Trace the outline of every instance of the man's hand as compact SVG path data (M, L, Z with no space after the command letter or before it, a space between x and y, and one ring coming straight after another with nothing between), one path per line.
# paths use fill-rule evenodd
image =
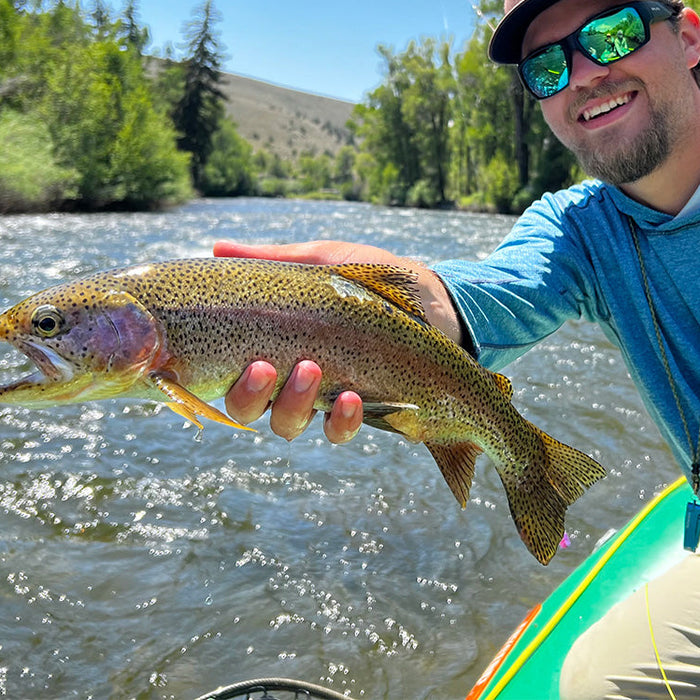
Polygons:
M247 245L221 241L214 245L214 255L220 257L241 257L313 264L371 263L390 264L409 269L417 273L421 296L428 320L459 343L460 328L455 309L440 279L423 265L372 246L342 242L326 241L281 245ZM293 370L271 408L270 424L273 432L291 441L303 432L315 413L313 407L321 380L321 369L313 361L302 361ZM277 381L277 374L274 366L261 360L251 364L226 395L226 409L234 419L245 424L256 420L268 409ZM362 400L356 393L348 391L340 394L324 420L324 432L332 443L345 443L354 437L362 424Z

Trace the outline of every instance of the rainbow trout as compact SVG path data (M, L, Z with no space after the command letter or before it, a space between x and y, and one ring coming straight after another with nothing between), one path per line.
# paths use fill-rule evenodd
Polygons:
M515 524L526 546L541 563L548 564L563 536L565 509L606 472L588 456L551 438L522 417L511 404L512 388L508 379L483 368L469 354L426 321L413 273L386 265L354 264L317 266L244 259L182 259L103 272L35 294L0 315L0 338L14 345L35 363L38 371L0 389L0 402L39 407L113 397L165 400L168 406L200 427L199 416L242 428L206 401L223 396L251 361L262 359L274 364L280 377L277 392L295 364L304 358L316 361L324 372L316 408L326 412L342 390L354 390L364 399L364 422L426 444L459 504L466 506L477 456L482 450L492 459L504 485Z

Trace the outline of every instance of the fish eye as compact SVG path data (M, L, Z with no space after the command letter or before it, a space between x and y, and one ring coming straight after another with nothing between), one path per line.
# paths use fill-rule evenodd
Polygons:
M63 316L57 308L45 305L37 308L34 312L31 319L32 326L39 335L48 338L55 336L62 328L64 321Z

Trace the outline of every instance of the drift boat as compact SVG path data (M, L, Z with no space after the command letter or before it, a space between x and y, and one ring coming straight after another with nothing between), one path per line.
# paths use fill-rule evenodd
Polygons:
M693 495L687 480L682 476L651 501L624 527L594 552L542 603L532 609L494 658L467 696L465 700L538 700L558 697L560 673L566 654L578 637L617 603L688 555L683 546L685 507Z

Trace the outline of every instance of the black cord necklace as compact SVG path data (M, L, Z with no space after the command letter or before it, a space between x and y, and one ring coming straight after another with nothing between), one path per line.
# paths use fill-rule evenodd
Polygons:
M686 505L684 548L694 552L700 542L700 505L697 501L700 490L700 432L694 446L686 415L681 402L676 382L671 371L667 355L662 338L658 317L652 300L650 288L646 270L640 247L637 227L632 218L628 216L629 225L640 267L646 299L649 307L662 360L688 443L692 460L691 471L691 484L695 498Z

